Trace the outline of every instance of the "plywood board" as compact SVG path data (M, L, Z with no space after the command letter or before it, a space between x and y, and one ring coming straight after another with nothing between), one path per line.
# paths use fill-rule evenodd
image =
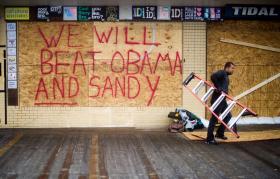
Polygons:
M181 61L182 57L182 23L176 23L162 22L158 23L138 22L119 22L115 23L103 22L85 22L81 23L75 22L53 22L49 23L41 22L20 22L18 27L19 31L19 65L20 87L20 105L25 106L44 105L42 106L57 105L94 106L178 106L182 105L182 65ZM47 90L48 92L48 98L44 97ZM60 81L58 86L56 80ZM64 95L61 94L64 89Z
M270 77L280 72L280 53L256 48L247 47L240 45L225 43L220 41L221 38L230 39L276 48L280 47L280 22L248 21L225 21L218 23L209 23L207 28L207 77L209 81L212 73L223 68L224 62L231 61L236 64L236 69L234 74L230 78L230 95L235 96L249 89ZM262 87L250 94L240 99L240 102L248 106L257 112L259 116L279 116L280 101L278 100L280 85L280 79L277 79ZM233 110L233 114L237 116L237 110ZM207 117L210 117L209 112Z

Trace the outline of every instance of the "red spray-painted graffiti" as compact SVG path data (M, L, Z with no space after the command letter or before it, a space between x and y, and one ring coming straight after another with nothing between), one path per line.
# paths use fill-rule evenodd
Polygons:
M172 57L168 51L161 52L160 50L163 42L151 41L150 35L146 26L141 27L142 34L139 34L137 40L130 35L134 32L128 27L109 27L101 29L94 25L91 27L92 37L97 44L111 46L124 46L126 50L112 50L110 59L102 59L104 52L102 48L97 50L93 47L89 51L81 38L80 28L78 24L62 24L56 29L58 33L54 34L46 33L46 29L38 27L37 31L44 45L40 50L40 77L35 90L34 101L34 105L79 105L76 99L81 98L81 94L85 85L88 90L87 96L88 100L93 100L107 97L114 98L125 98L128 100L134 100L139 98L143 98L142 93L145 93L144 105L151 106L161 83L161 79L165 76L173 77L182 74L181 54L180 50L175 51ZM152 55L144 49L153 45L158 51ZM103 69L107 69L106 73L99 74L101 65ZM136 50L141 48L145 50Z

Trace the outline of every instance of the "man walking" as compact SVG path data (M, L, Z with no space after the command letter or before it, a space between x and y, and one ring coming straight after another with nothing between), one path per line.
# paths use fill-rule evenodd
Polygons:
M233 74L233 72L235 68L235 66L233 62L228 62L224 64L224 69L216 72L211 75L211 80L216 88L218 89L214 91L214 92L211 99L211 105L216 101L221 94L221 92L228 94L229 78L228 76ZM217 145L217 143L215 139L213 134L215 125L217 121L217 119L213 114L212 116L209 123L207 136L206 143L208 144L212 144ZM227 102L225 97L222 101L215 110L214 109L215 114L219 115L228 107ZM215 137L220 139L227 140L227 138L224 134L225 129L224 125L221 124L218 129L216 133ZM231 118L232 116L230 112L224 119L223 121L227 124ZM234 131L236 131L236 125L234 125Z

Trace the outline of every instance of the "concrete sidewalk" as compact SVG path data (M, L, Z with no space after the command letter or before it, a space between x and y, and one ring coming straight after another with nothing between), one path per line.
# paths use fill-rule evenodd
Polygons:
M209 179L226 178L280 178L280 140L259 141L255 142L224 143L217 146L207 145L200 141L195 141L187 140L180 134L171 134L164 131L142 131L131 129L118 129L113 129L0 129L0 136L0 178L168 178L172 179L177 178L205 178ZM252 131L272 129L279 129L279 126L248 126L239 128L242 131Z

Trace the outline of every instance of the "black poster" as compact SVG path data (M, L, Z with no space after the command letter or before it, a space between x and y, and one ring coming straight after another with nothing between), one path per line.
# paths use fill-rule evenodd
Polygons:
M35 6L31 6L29 9L29 13L30 17L29 20L32 21L37 21L37 7Z
M173 20L184 20L184 7L172 6L171 8L170 15L170 19Z
M184 14L184 20L193 20L194 18L194 7L185 7Z
M221 8L210 8L210 15L211 13L210 18L212 20L220 20L221 18ZM212 17L212 14L215 14L215 17Z
M49 13L50 9L49 6L40 6L36 7L36 19L39 20L49 20Z
M110 6L106 7L106 20L109 21L118 21L119 19L119 7L117 6Z
M205 7L204 10L204 19L206 20L210 20L210 8L209 7Z
M217 21L222 20L222 9L219 7L205 7L204 10L204 20L206 20Z
M226 5L224 17L224 19L244 19L259 20L261 19L266 20L264 19L273 20L279 20L280 18L280 6L278 5L272 6L274 5Z
M199 20L203 21L204 19L203 8L201 7L194 7L194 20Z
M156 20L157 18L157 6L132 6L132 19L135 20Z
M92 19L92 11L91 7L81 6L80 5L77 9L77 17L78 21L87 21Z
M100 6L96 7L92 7L91 9L92 11L92 15L91 19L95 21L104 21L105 19L106 14L106 10L104 6Z
M50 13L49 17L51 21L62 21L63 19L63 10L62 6L50 6Z

